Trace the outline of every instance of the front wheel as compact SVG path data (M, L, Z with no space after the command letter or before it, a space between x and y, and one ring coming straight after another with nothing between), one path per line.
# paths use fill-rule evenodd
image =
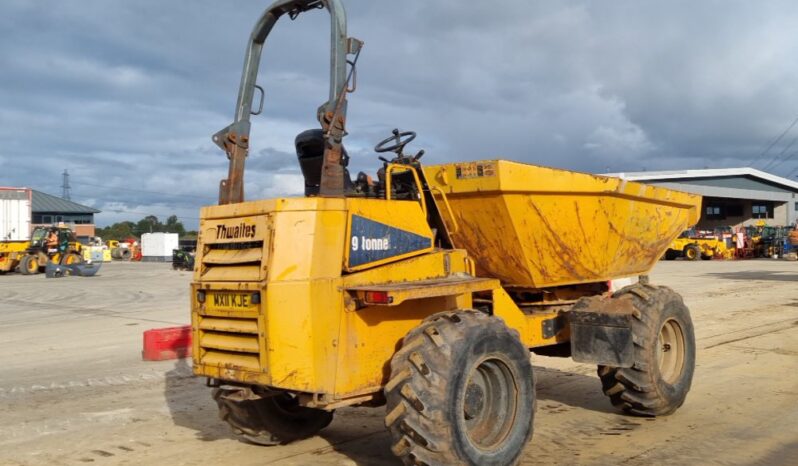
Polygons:
M218 406L220 418L231 426L234 433L239 438L256 444L268 446L282 444L313 436L329 424L333 418L333 412L300 406L296 397L286 393L263 398L251 397L249 389L241 388L230 389L224 388L213 389L212 395Z
M701 251L698 245L694 244L689 244L691 245L686 246L683 251L683 255L686 260L695 261L700 259L701 255Z
M683 403L690 388L695 366L695 340L693 327L689 312L681 297L670 289L638 284L623 289L614 294L613 299L628 300L635 309L632 321L632 336L634 348L634 362L631 368L619 368L599 365L598 372L605 393L609 397L613 405L633 414L648 416L668 415L677 410Z
M528 349L523 346L515 331L509 329L500 319L475 311L459 311L436 314L427 319L404 338L402 347L393 357L391 363L391 377L385 388L387 407L386 424L392 436L392 451L407 465L425 464L430 465L463 464L476 465L507 465L517 463L524 446L532 436L535 401L534 378Z
M28 255L24 256L20 261L19 268L22 274L27 275L35 274L39 272L39 267L38 258L34 255Z

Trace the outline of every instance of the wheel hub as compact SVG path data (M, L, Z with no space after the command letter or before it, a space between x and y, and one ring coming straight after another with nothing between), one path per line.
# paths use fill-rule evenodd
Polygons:
M680 325L675 319L670 319L663 323L659 333L657 349L657 357L659 369L662 379L667 383L672 384L676 382L681 375L685 361L685 343L684 334Z
M462 414L468 439L478 448L488 450L494 449L504 441L514 424L518 407L518 390L512 373L506 363L497 356L483 359L470 371L463 397L463 410Z
M484 407L484 398L485 396L484 391L478 384L470 383L466 390L464 408L464 412L466 420L471 420L478 416L482 411Z

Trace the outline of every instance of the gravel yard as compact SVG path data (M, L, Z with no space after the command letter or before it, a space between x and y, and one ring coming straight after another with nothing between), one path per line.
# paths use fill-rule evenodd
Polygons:
M54 464L192 464L284 465L395 464L380 408L351 408L339 410L333 423L315 438L279 447L260 447L234 441L227 425L221 422L203 380L191 377L190 360L143 362L140 355L143 330L189 323L189 273L172 271L168 263L109 263L94 278L0 275L0 353L3 365L0 378L0 464L25 465ZM798 263L772 260L751 261L660 262L651 274L652 283L669 286L682 294L694 317L698 350L694 385L683 408L670 417L650 419L619 415L602 394L594 367L567 360L534 356L538 401L533 441L527 445L522 464L641 464L798 464Z

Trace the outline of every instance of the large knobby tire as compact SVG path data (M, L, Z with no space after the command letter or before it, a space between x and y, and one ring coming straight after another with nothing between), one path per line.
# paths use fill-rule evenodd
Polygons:
M392 438L392 451L407 465L441 465L458 464L481 465L511 465L517 462L524 446L532 438L535 403L534 380L529 351L519 340L517 332L508 328L501 319L473 311L436 313L407 334L400 349L391 360L391 377L385 388L387 407L386 423Z
M690 244L685 247L683 251L683 255L685 259L693 261L700 260L701 256L701 251L698 245L694 244Z
M681 254L676 250L672 249L668 249L665 253L664 255L664 259L667 260L674 260L678 258Z
M25 255L21 260L19 265L19 269L22 274L27 275L37 274L39 271L39 266L37 258L35 255Z
M602 383L604 393L609 397L613 405L629 413L644 416L658 416L671 414L682 405L691 386L695 362L695 342L694 331L689 312L680 296L669 288L636 284L618 291L612 299L629 300L635 309L632 321L634 352L634 366L629 368L618 368L607 366L599 366L598 373Z
M256 399L242 399L235 394L241 390L218 388L213 390L212 395L218 406L220 418L231 426L234 433L240 439L256 444L269 446L288 443L297 440L314 436L319 431L330 424L333 418L333 412L299 406L297 398L288 394L284 394Z

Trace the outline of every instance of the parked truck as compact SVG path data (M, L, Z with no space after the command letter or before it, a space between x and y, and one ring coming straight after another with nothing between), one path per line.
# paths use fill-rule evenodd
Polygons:
M259 19L249 39L234 122L212 137L230 159L228 177L220 183L220 205L203 207L191 297L194 374L206 377L221 416L242 440L272 446L315 435L331 422L335 409L347 406L386 406L385 423L391 435L392 451L406 464L513 465L532 436L536 393L531 354L568 356L579 362L596 365L603 390L613 405L630 414L649 416L669 415L681 406L690 388L695 360L694 332L688 309L676 291L650 283L645 276L677 235L698 221L701 197L617 179L500 160L422 166L423 151L411 154L405 150L416 133L396 130L374 148L382 162L375 178L362 172L351 180L345 147L347 96L355 87L352 77L363 42L347 36L345 12L340 0L277 0ZM249 150L250 114L259 113L263 101L254 105L261 48L277 19L324 7L331 15L331 67L329 100L318 109L319 128L300 133L294 144L305 181L305 197L244 201L244 163ZM640 282L611 293L609 280L640 275Z

